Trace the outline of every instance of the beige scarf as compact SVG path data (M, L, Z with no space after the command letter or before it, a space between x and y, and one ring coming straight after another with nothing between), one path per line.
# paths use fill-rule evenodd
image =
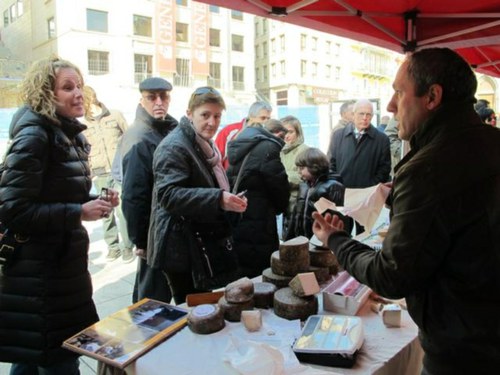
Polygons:
M226 191L230 190L229 182L225 171L222 165L221 159L221 155L218 149L214 144L212 140L207 141L203 138L195 131L196 137L196 141L200 147L206 157L207 161L213 170L220 188Z

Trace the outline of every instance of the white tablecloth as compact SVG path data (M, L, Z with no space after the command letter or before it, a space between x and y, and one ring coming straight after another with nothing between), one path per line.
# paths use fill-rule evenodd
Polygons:
M284 356L284 369L280 374L339 374L420 375L423 352L417 339L417 328L406 311L402 310L402 326L398 328L388 328L383 325L381 316L370 309L370 300L357 313L363 320L365 339L354 366L350 369L312 365L300 365L289 347L294 338L289 335L298 335L300 328L298 321L289 322L275 316L271 311L264 310L264 326L262 330L254 334L247 333L241 323L228 323L222 331L208 335L198 335L191 332L187 327L137 360L125 369L128 375L161 375L165 374L186 375L197 374L212 375L239 374L227 361L228 352L236 350L248 350L249 342L244 340L253 340L270 344L279 348ZM268 335L270 330L274 330L275 335ZM253 374L266 375L260 371ZM320 302L320 313L330 313L322 311Z

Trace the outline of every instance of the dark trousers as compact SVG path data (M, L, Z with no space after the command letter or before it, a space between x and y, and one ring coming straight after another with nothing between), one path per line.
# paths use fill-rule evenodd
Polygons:
M68 358L63 361L47 366L42 367L37 365L18 363L13 363L11 367L9 375L80 375L79 366L79 360L77 356Z
M166 277L168 281L175 303L178 305L186 302L186 295L193 293L199 293L200 291L195 289L191 273L189 272L165 272Z
M171 303L172 296L167 279L160 269L154 269L148 266L146 260L142 258L139 258L134 286L132 299L134 303L144 298L148 298L157 300L168 303Z

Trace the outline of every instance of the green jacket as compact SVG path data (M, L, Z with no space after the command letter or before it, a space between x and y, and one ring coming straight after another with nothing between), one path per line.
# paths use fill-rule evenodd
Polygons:
M397 166L392 195L391 223L381 251L377 252L339 232L331 235L328 242L344 268L358 280L385 297L406 298L409 312L420 330L420 338L425 354L424 364L432 374L496 373L500 365L500 328L498 311L500 306L500 130L481 123L471 104L451 103L438 110L427 122L423 123L411 140L411 150Z

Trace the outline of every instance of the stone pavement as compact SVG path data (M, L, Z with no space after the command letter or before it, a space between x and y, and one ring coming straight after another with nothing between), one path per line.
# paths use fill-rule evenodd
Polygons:
M131 304L132 304L132 292L137 264L137 260L125 265L120 258L112 262L106 262L105 257L107 253L107 248L103 238L103 233L101 221L94 222L85 222L84 224L88 230L91 241L89 255L89 269L92 275L94 294L94 299L100 318L103 318ZM80 368L81 375L93 375L97 373L97 362L91 358L82 356L80 359L81 363ZM0 375L8 375L11 364L0 363Z

